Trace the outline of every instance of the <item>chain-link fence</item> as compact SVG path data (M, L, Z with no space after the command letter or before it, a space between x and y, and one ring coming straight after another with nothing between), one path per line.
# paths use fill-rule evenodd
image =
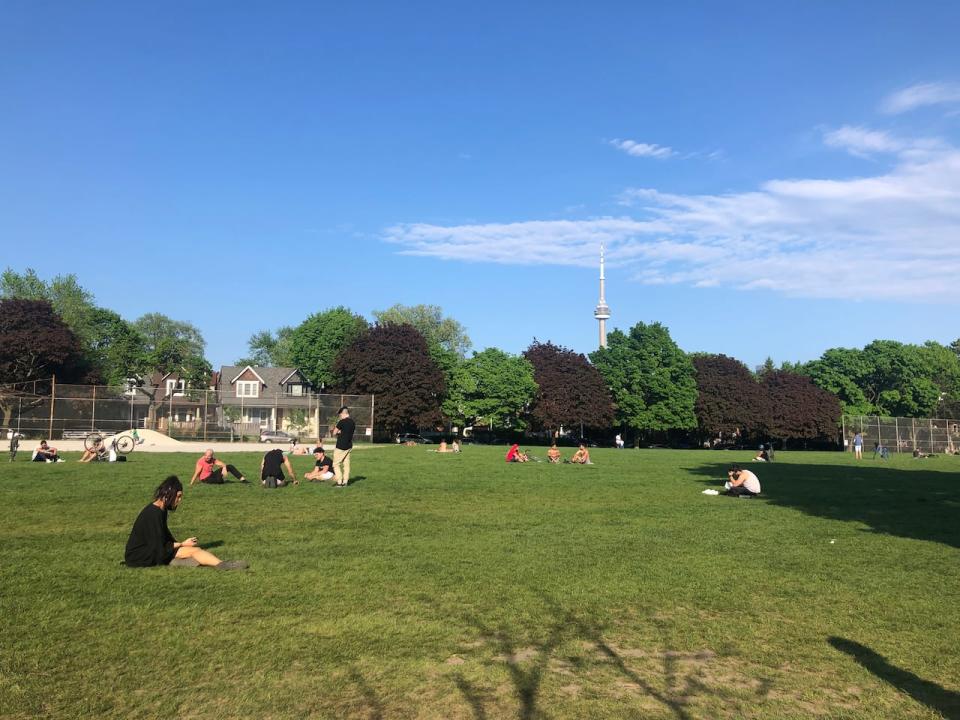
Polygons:
M273 442L288 442L281 432L306 442L319 441L330 434L340 407L347 406L357 426L355 442L372 442L375 400L373 395L317 394L263 394L255 398L223 397L215 390L186 390L169 392L167 388L143 386L118 387L62 384L49 381L0 386L0 430L19 432L30 438L68 439L84 437L91 432L112 433L133 428L155 430L180 440L206 440L257 441L263 437Z
M843 433L845 449L852 450L854 436L858 433L863 435L865 452L870 452L876 447L886 448L889 452L956 453L960 450L960 420L927 418L912 418L869 416L843 416Z

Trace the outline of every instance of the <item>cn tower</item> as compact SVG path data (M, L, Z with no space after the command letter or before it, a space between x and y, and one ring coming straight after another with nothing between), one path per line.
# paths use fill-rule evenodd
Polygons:
M610 309L605 300L605 284L604 261L604 247L601 243L600 250L600 294L599 301L594 312L594 316L597 320L599 324L599 345L602 349L607 347L606 321L611 316Z

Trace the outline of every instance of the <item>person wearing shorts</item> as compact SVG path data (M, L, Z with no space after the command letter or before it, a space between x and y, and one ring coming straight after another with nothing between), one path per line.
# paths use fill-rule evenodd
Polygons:
M314 456L316 461L314 470L305 474L304 478L308 480L317 482L329 480L334 478L333 463L332 459L325 455L325 451L323 447L318 447L314 449Z

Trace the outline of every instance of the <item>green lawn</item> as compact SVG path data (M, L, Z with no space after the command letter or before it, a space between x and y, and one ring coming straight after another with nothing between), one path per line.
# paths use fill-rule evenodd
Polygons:
M764 484L763 499L741 500L700 494L723 477L727 462L749 460L750 452L595 450L595 466L505 465L502 448L470 447L458 457L391 445L354 453L354 484L343 491L315 483L268 492L255 484L190 487L170 526L177 538L195 534L223 558L249 560L246 573L185 568L127 569L120 565L128 529L160 480L170 472L189 480L194 456L134 453L125 465L58 464L0 463L0 715L4 718L808 718L960 718L960 457L860 462L836 453L780 453L774 465L752 465ZM259 456L226 454L221 457L253 475ZM302 474L313 458L293 459Z

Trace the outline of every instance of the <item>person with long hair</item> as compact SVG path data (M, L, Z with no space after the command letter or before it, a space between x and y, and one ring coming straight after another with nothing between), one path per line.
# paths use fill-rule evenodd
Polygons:
M210 552L200 547L196 537L191 537L181 542L176 541L167 526L168 513L176 511L183 499L183 485L176 476L170 475L154 491L154 500L141 511L134 524L126 545L124 563L131 567L146 567L164 565L207 566L225 570L247 568L247 563L240 561L223 561Z

